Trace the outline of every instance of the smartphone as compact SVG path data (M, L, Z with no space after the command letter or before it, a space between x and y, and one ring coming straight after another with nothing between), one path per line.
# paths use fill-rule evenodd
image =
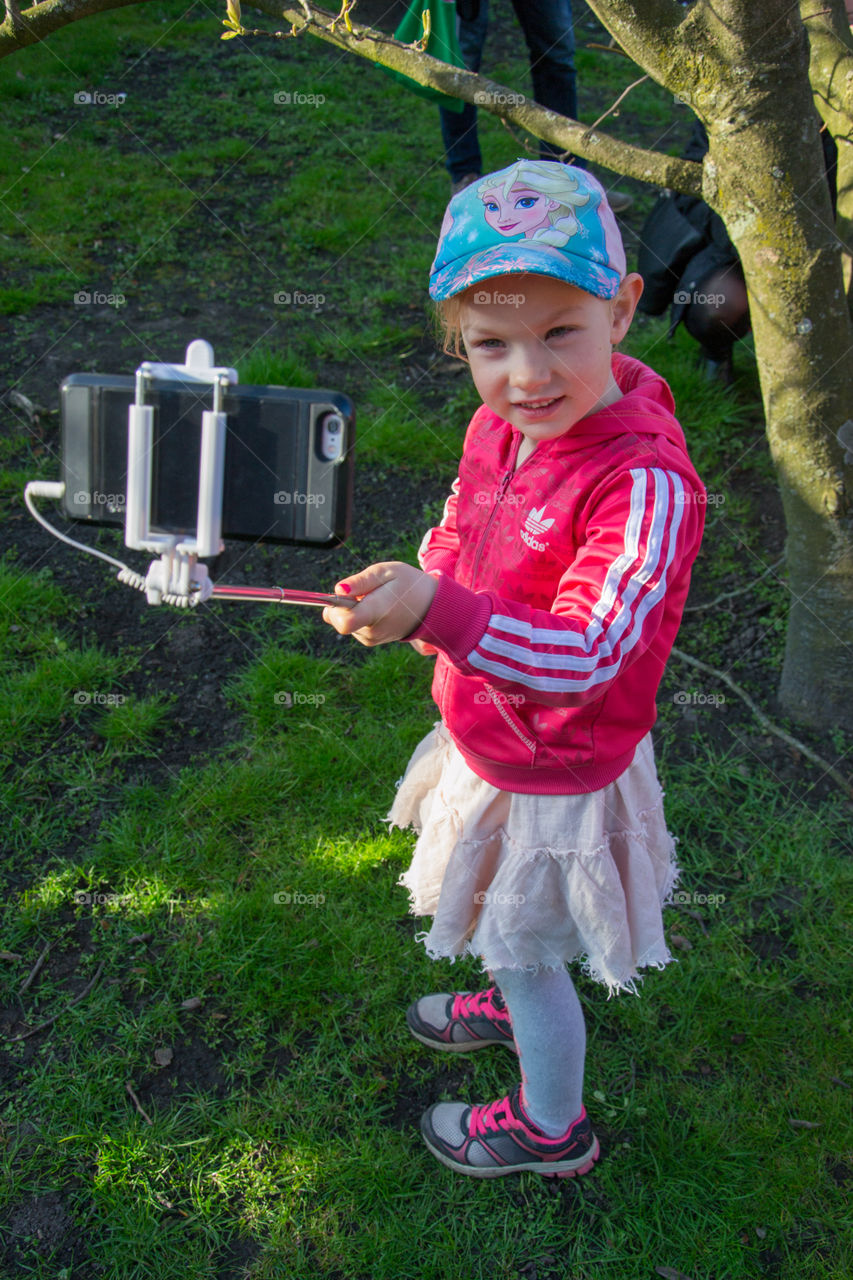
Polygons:
M351 526L355 424L354 406L346 395L333 391L233 384L224 390L222 408L227 416L221 536L225 538L321 546L336 545L349 535ZM73 374L61 386L61 477L65 483L64 512L70 519L123 527L126 507L128 409L135 399L135 378L121 375ZM153 380L145 400L155 408L150 523L154 532L192 536L196 528L202 412L212 407L210 385L178 380Z

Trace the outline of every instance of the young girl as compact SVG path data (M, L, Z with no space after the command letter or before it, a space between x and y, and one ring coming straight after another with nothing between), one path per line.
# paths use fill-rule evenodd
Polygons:
M458 1172L486 1178L523 1170L567 1177L590 1170L600 1152L582 1102L586 1027L567 963L582 959L585 971L612 992L635 991L640 969L670 962L660 913L677 877L652 751L655 695L678 627L703 526L705 492L688 458L669 389L648 367L611 351L627 332L643 285L639 276L627 273L619 231L599 183L586 172L554 162L525 162L522 188L516 191L516 165L453 197L445 217L430 284L452 349L464 352L483 403L468 426L461 464L440 524L426 534L419 552L420 569L397 562L376 564L339 582L336 590L360 598L356 607L324 610L324 620L367 645L407 639L422 653L437 654L433 691L442 719L414 753L390 813L390 822L419 830L411 867L403 877L416 914L434 916L425 944L431 956L479 955L493 982L484 992L426 995L406 1013L412 1035L438 1050L459 1052L500 1044L518 1052L522 1080L507 1097L486 1105L438 1102L422 1118L423 1137L434 1156ZM498 188L522 210L559 185L571 191L575 230L559 245L493 224L480 193Z

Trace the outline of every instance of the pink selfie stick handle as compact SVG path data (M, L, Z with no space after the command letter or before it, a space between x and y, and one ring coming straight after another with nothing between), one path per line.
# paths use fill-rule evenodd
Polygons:
M317 607L332 606L353 607L359 602L356 598L340 594L329 594L277 587L267 588L244 586L231 586L222 584L213 586L212 598L273 603L292 604Z

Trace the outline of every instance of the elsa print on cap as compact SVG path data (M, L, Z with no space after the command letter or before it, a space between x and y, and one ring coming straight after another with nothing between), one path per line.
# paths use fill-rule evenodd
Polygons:
M530 273L553 276L602 298L614 298L626 271L626 260L619 230L600 183L589 172L555 161L521 160L463 189L448 205L430 278L430 297L443 300L478 282L503 274Z

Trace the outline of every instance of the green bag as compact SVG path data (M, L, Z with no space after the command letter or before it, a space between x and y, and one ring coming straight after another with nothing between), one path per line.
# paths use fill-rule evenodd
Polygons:
M456 9L454 0L413 0L394 34L395 39L406 44L412 44L423 35L422 13L427 9L431 16L431 31L425 52L442 61L464 69L464 63L458 43L456 32ZM430 87L419 84L401 73L382 66L381 69L413 92L450 110L460 112L464 109L465 103Z

